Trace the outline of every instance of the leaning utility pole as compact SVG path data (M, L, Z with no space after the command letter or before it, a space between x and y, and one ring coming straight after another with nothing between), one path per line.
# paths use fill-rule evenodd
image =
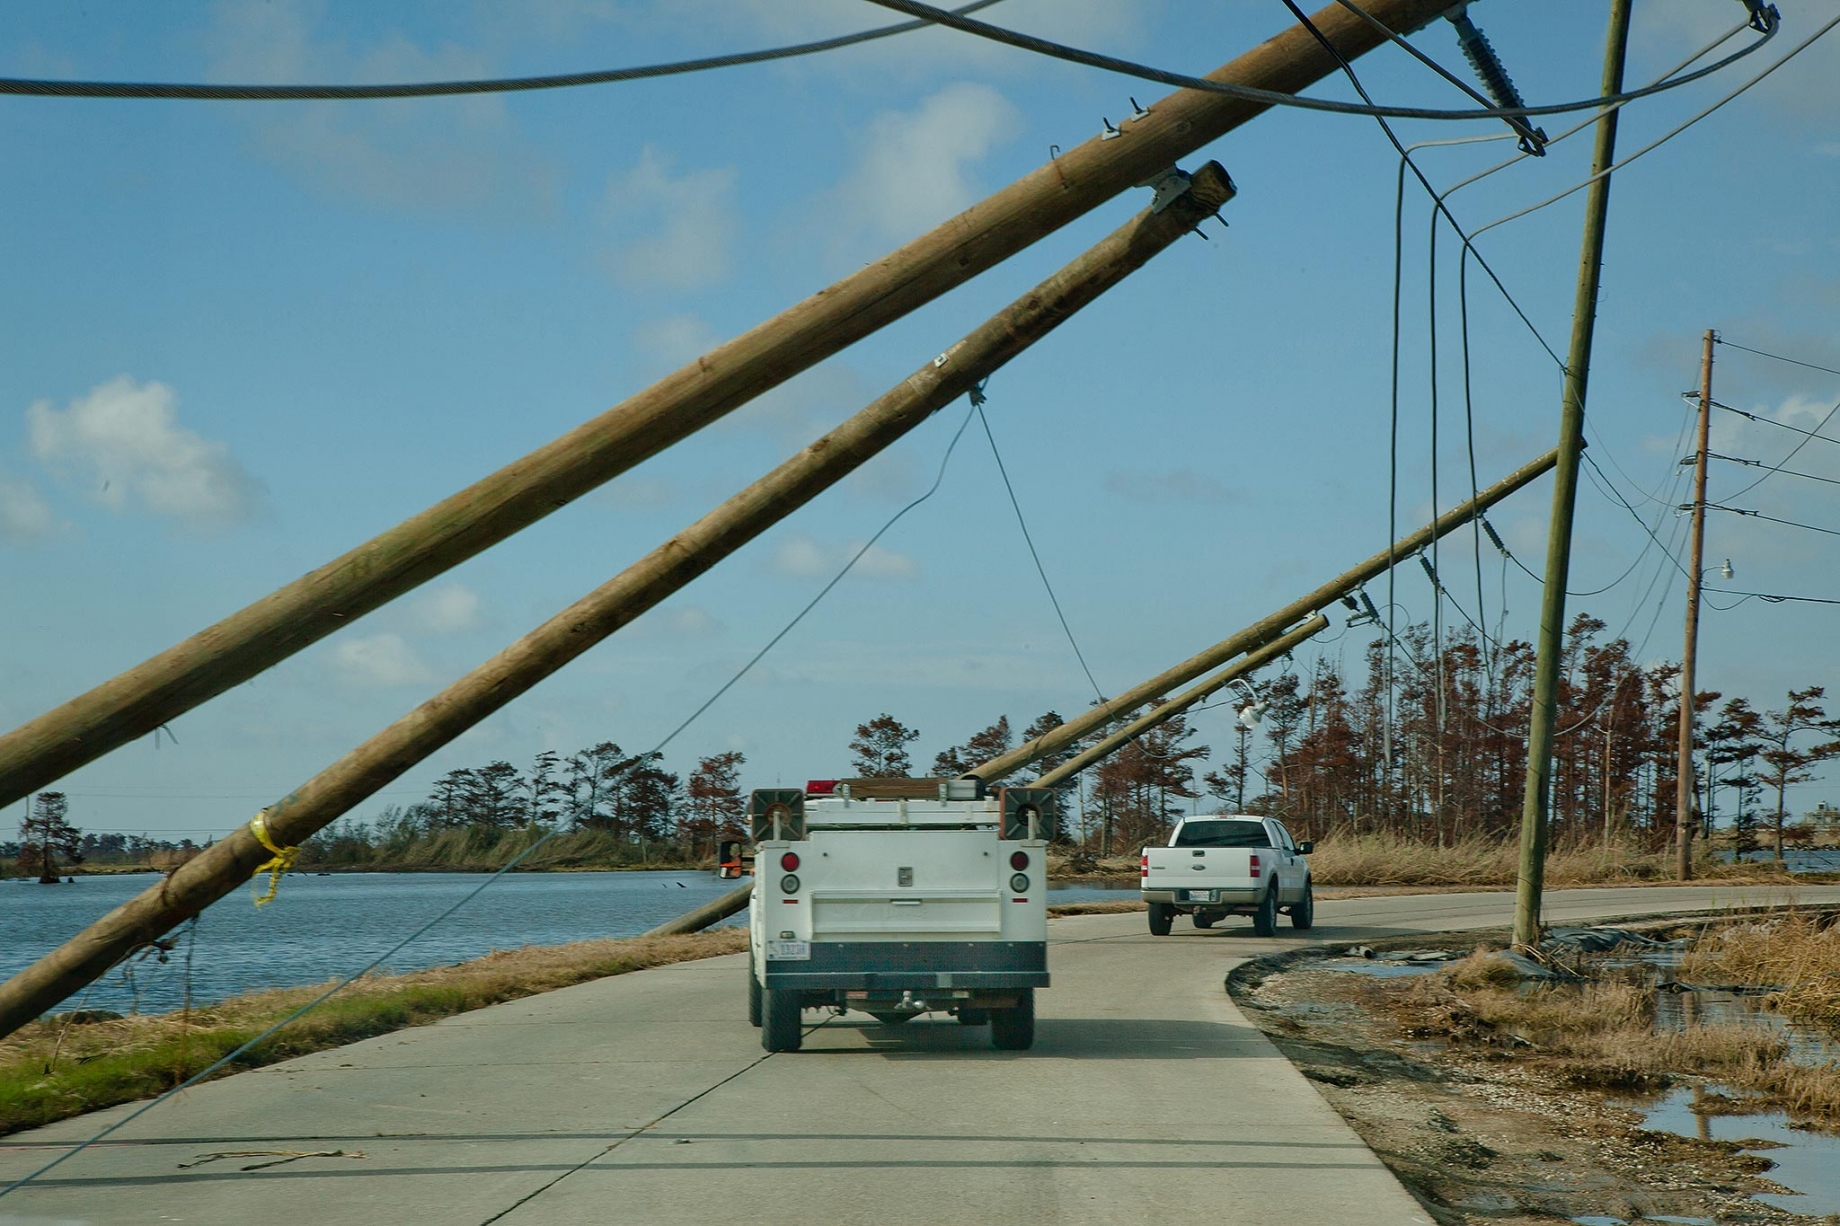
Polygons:
M448 743L647 611L850 473L952 401L972 391L993 372L1216 213L1234 195L1230 179L1216 162L1197 169L1179 194L1155 203L916 371L876 401L611 579L353 750L258 815L262 828L241 827L0 986L0 1036L10 1033L114 966L133 949L184 922L249 879L277 850L296 846Z
M1583 426L1618 114L1611 106L1597 120L1592 180L1588 195L1571 342L1563 382L1561 427L1545 573L1529 735L1514 935L1516 946L1534 945L1539 939L1557 692L1573 521L1580 463L1585 444ZM1632 0L1612 0L1602 82L1604 94L1621 93Z
M1233 681L1257 670L1289 653L1297 646L1328 627L1328 618L1318 614L1296 628L1138 718L1034 781L1030 787L1055 787L1110 756L1155 728L1172 719Z
M1710 328L1704 333L1691 531L1690 564L1687 579L1684 652L1680 677L1680 706L1676 798L1676 876L1682 882L1692 877L1691 845L1697 826L1693 813L1695 789L1692 753L1694 736L1697 641L1703 562L1704 528L1712 387L1713 351L1717 336Z
M1176 162L1268 109L1266 104L1199 90L1181 90L1062 154L889 255L737 337L588 422L160 654L0 737L0 806L10 803L207 701L508 537L788 379L953 289L1128 189L1163 177ZM1208 74L1210 79L1294 94L1338 69L1340 63L1311 33L1298 24ZM1377 26L1408 34L1450 9L1452 0L1368 0L1364 16L1333 2L1311 19L1345 59L1352 59L1387 41Z
M1549 452L1519 469L1472 499L1396 542L1390 550L1383 551L1267 617L1164 672L1076 716L1038 738L967 771L963 778L977 778L989 784L1044 758L1178 686L1185 685L1240 654L1264 646L1299 621L1323 609L1433 541L1467 524L1471 519L1554 468L1557 452Z

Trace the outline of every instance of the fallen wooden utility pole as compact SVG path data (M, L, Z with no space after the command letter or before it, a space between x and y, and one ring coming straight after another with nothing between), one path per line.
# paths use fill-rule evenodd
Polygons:
M1188 89L1169 96L1117 127L1117 139L1089 139L884 258L736 338L587 423L155 657L0 737L0 808L5 806L242 682L506 538L784 381L976 276L1133 186L1155 179L1181 159L1267 109L1265 105ZM1211 73L1210 79L1296 93L1338 69L1338 63L1311 33L1296 25ZM1311 19L1344 56L1353 59L1385 41L1368 21L1333 2ZM1450 8L1452 0L1369 0L1367 13L1395 31L1411 32Z
M712 901L664 923L642 934L645 938L688 934L701 931L747 908L754 883L749 882Z
M1114 732L1090 748L1038 778L1029 786L1038 787L1055 787L1091 766L1107 758L1138 738L1176 716L1235 680L1259 669L1290 652L1293 648L1327 628L1329 620L1319 613L1296 628Z
M962 776L992 782L1044 758L1154 699L1190 682L1240 654L1264 646L1299 620L1323 609L1368 580L1386 572L1389 566L1409 559L1418 549L1468 523L1470 519L1544 474L1555 465L1557 452L1549 452L1479 494L1476 498L1448 512L1363 563L1275 613L1151 679L1063 723L1045 735L974 768Z
M1516 947L1531 947L1541 940L1541 917L1552 764L1572 532L1579 472L1585 445L1585 409L1619 109L1610 106L1598 118L1575 300L1572 334L1563 377L1561 422L1531 702L1513 941ZM1602 80L1606 93L1621 93L1632 0L1612 0Z
M885 395L616 576L340 759L261 815L270 843L283 847L297 845L446 744L648 610L870 459L954 399L966 394L1001 366L1218 211L1234 195L1230 179L1218 163L1197 169L1184 193L1137 216L905 379ZM0 1036L8 1034L105 972L128 952L190 918L243 882L274 853L246 826L214 844L160 883L119 907L0 986Z

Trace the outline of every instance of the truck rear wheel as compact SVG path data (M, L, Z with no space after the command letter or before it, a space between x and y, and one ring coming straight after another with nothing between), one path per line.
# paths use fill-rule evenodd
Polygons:
M748 1018L751 1025L759 1029L763 1023L763 990L757 976L752 951L750 950L748 966Z
M1306 879L1305 891L1302 898L1292 906L1290 914L1294 929L1299 930L1309 930L1313 925L1313 883Z
M1173 918L1173 908L1169 904L1152 902L1148 904L1148 921L1150 934L1157 936L1168 936L1171 930Z
M1278 915L1278 882L1274 879L1271 883L1253 916L1253 924L1255 935L1262 937L1275 937Z
M763 991L762 1045L767 1052L791 1052L800 1050L802 1040L801 1014L802 1002L800 991L792 989L768 989Z
M1022 990L1017 1006L990 1010L991 1042L996 1050L1027 1050L1032 1046L1035 1026L1034 988Z

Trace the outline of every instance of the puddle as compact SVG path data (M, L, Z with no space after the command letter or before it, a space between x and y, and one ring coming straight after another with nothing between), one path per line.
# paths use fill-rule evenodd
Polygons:
M1794 1190L1798 1195L1753 1194L1754 1199L1792 1213L1807 1215L1840 1214L1840 1137L1793 1129L1785 1112L1765 1112L1748 1115L1699 1114L1692 1107L1708 1092L1700 1086L1679 1088L1652 1105L1629 1104L1644 1113L1644 1128L1707 1140L1762 1143L1756 1149L1776 1164L1764 1177ZM1644 1221L1686 1221L1691 1219L1648 1218Z
M1577 1226L1641 1226L1645 1223L1668 1223L1683 1226L1717 1226L1715 1219L1703 1217L1693 1217L1673 1215L1651 1215L1630 1219L1600 1215L1583 1215L1568 1219Z
M1420 975L1443 969L1449 962L1393 962L1355 958L1333 958L1324 960L1319 964L1323 969L1355 973L1381 978L1389 978Z

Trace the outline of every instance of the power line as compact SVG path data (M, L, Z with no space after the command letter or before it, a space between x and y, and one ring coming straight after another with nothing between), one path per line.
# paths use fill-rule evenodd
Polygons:
M1739 344L1715 336L1715 343L1778 361L1832 374L1840 375L1839 370L1764 351Z
M972 403L985 433L1026 545L1068 641L1099 702L1103 704L1108 700L1093 675L1065 616L1033 541L986 415L982 407L985 398L980 387L972 393Z
M1734 609L1749 599L1759 599L1771 604L1789 602L1831 605L1840 605L1840 599L1756 592L1746 592L1728 589L1705 588L1702 592L1738 596L1742 598L1730 605L1721 606L1708 601L1716 610L1723 611Z
M98 1142L136 1118L184 1090L200 1082L374 970L458 911L560 833L556 828L543 835L450 906L444 909L355 973L349 975L212 1064L20 1178L0 1188L2 1198ZM943 455L934 482L925 492L898 510L789 621L779 632L704 702L659 741L652 751L636 758L624 768L624 773L652 760L757 665L766 654L785 637L834 589L877 541L908 513L931 498L939 489L952 456L976 409L974 404L953 435Z
M1704 509L1722 511L1745 517L1753 518L1786 526L1790 526L1823 534L1840 536L1840 529L1827 528L1779 518L1767 515L1755 510L1739 508L1717 504L1707 503Z
M1739 491L1740 494L1753 487L1768 476L1777 474L1805 479L1831 484L1840 484L1840 479L1832 478L1785 468L1780 464L1772 466L1757 460L1729 456L1708 451L1707 455L1708 459L1720 460L1750 467L1769 469L1765 477Z
M0 94L58 97L226 101L363 100L520 92L623 82L746 65L821 53L926 28L931 21L915 20L805 43L638 67L541 76L438 82L363 85L260 85L109 82L0 78ZM953 11L964 15L990 6L1001 0L977 0Z
M1806 436L1811 439L1827 442L1840 446L1840 440L1782 422L1745 411L1716 401L1711 402L1713 407L1729 412L1753 422L1772 426ZM1830 410L1829 419L1835 414ZM1823 419L1823 426L1827 419Z
M1493 107L1468 111L1359 104L1313 98L1167 71L1116 57L1100 54L975 20L913 0L867 0L874 4L1037 54L1173 86L1215 93L1264 104L1364 116L1445 120L1480 120L1549 115L1592 109L1653 95L1703 78L1754 52L1775 36L1781 22L1770 20L1763 36L1736 53L1695 72L1636 90L1567 103L1528 107Z

